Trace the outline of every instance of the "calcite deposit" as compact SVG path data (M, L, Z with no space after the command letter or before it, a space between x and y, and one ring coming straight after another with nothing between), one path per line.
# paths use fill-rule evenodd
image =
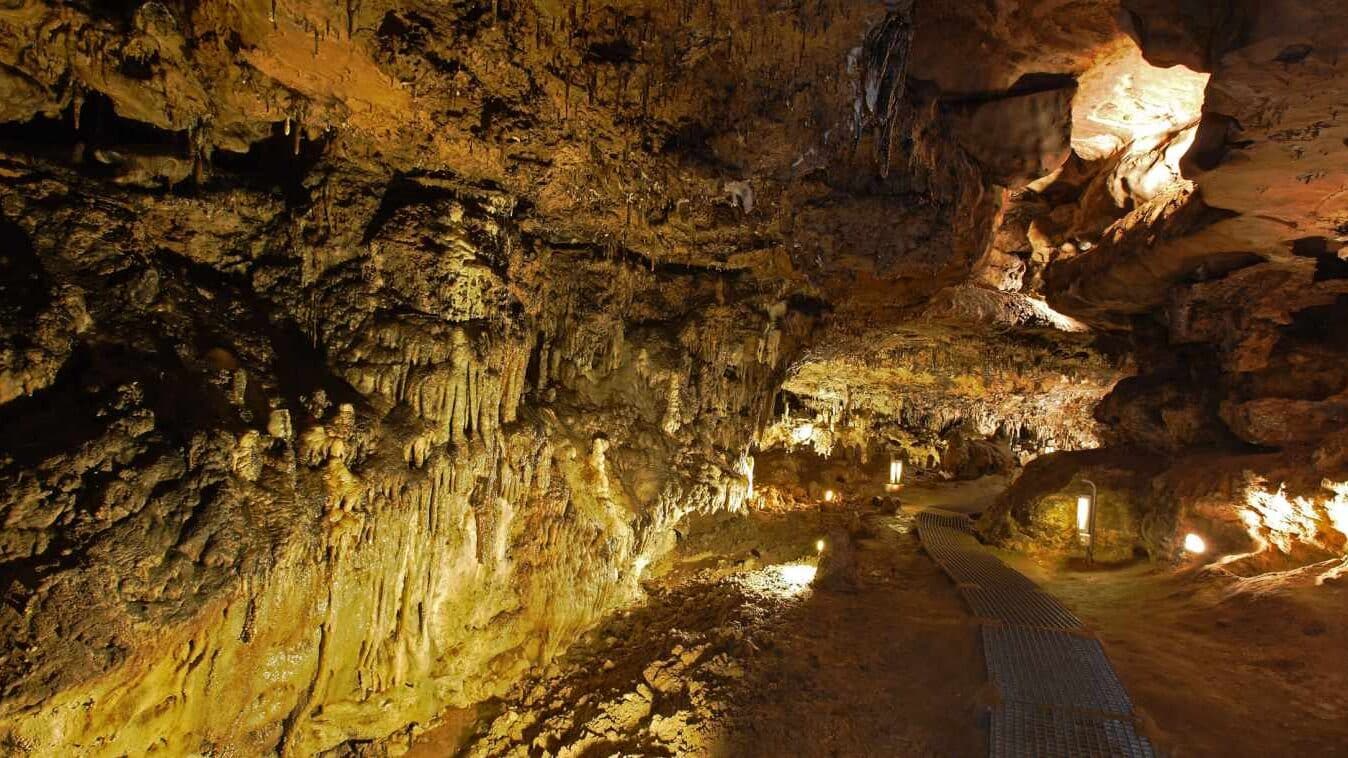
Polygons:
M582 673L546 676L550 661L647 594L695 526L714 531L774 502L791 512L839 484L805 478L818 457L869 473L898 460L929 482L994 476L1018 479L980 509L984 537L1025 551L1075 551L1071 506L1088 478L1101 488L1101 559L1184 563L1186 533L1207 535L1211 573L1264 584L1322 584L1345 572L1348 476L1348 9L1340 0L1254 1L572 0L5 0L0 17L0 753L19 755L377 755L500 696L548 711L528 733L559 755L613 742L695 754L715 750L684 710L659 712L660 672L578 717L523 686L584 686ZM744 646L776 634L715 630L660 658L712 690L733 679L736 659L696 645ZM665 598L680 608L703 590L776 607L774 569L745 578L717 577ZM473 751L487 755L521 748L520 728L484 709ZM756 455L800 480L755 487ZM886 537L859 562L887 561L913 552ZM841 517L824 525L851 541L864 529ZM925 734L887 748L945 750ZM842 584L872 589L890 582L862 575ZM718 716L680 683L701 719Z

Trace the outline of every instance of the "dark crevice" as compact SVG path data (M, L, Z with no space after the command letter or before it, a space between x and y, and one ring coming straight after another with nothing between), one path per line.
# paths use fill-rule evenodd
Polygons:
M822 299L802 294L792 294L787 301L789 308L793 311L815 318L821 317L832 310L832 305L826 301Z
M211 165L215 169L207 184L234 184L263 191L278 191L291 204L304 203L310 196L304 184L305 180L324 157L328 141L326 135L311 140L297 135L300 125L291 123L291 134L287 135L285 123L273 124L270 136L251 144L246 154L217 150L212 154Z
M91 90L57 117L37 116L27 121L0 124L0 149L17 154L38 156L58 164L71 165L83 176L116 183L128 176L134 177L127 191L170 188L175 194L192 194L197 188L192 177L194 148L188 131L165 129L118 115L110 98ZM205 187L237 186L282 194L291 204L308 199L302 182L324 156L328 140L325 134L316 139L305 138L298 123L292 123L287 135L285 122L276 122L268 136L252 144L244 154L219 149L210 152L210 170L202 176Z
M1292 253L1299 257L1315 259L1316 267L1313 277L1314 282L1344 279L1348 279L1348 262L1339 256L1340 250L1332 247L1327 237L1308 237L1293 241Z
M78 448L102 434L115 418L102 413L105 408L117 402L114 398L119 386L137 383L146 389L160 383L154 366L162 365L173 356L156 355L114 344L83 345L76 347L49 386L29 396L19 398L0 406L0 447L19 468L31 468L52 455Z
M584 58L586 62L613 65L629 63L635 59L637 48L631 41L622 38L593 42L587 46Z
M1327 348L1336 355L1348 352L1348 329L1343 328L1348 322L1348 295L1340 294L1332 303L1303 309L1293 314L1292 323L1279 330L1284 337L1309 345Z
M143 146L161 151L176 151L185 156L188 154L189 142L186 131L165 129L118 115L111 99L97 91L84 92L82 100L65 108L57 118L39 115L25 122L11 122L0 124L0 141L17 143L24 146L57 146L66 147L82 143L88 150L117 146ZM76 107L80 111L76 119Z
M1062 74L1038 73L1025 74L1006 90L956 94L940 97L940 103L943 108L951 110L962 110L969 107L994 101L1028 96L1036 94L1076 88L1077 82L1074 76Z
M50 284L49 279L28 237L18 225L0 215L0 323L20 323L34 316L50 299Z
M195 320L197 354L204 354L213 347L231 345L234 334L264 335L275 361L266 367L277 382L277 388L287 406L293 409L301 406L301 397L321 388L333 403L349 402L363 407L364 398L346 382L330 372L327 356L292 321L270 317L275 309L252 292L244 278L231 276L209 266L197 263L172 253L160 251L159 264L174 277L198 289L211 292L214 297L208 309L203 302L194 312L210 316L210 320L199 317ZM256 396L248 399L254 414L253 424L265 424L265 398Z
M658 149L659 154L680 157L690 165L701 166L717 171L727 171L733 168L730 164L719 158L709 142L715 135L712 129L706 125L692 120L684 120L663 140Z

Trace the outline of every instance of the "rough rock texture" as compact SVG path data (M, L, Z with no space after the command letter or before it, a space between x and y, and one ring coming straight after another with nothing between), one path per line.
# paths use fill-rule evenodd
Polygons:
M966 286L939 291L921 308L900 314L846 311L833 314L822 333L788 373L776 421L764 436L764 444L807 445L824 454L836 448L864 450L888 446L916 463L939 457L947 434L958 426L985 437L1000 433L1026 456L1056 449L1076 449L1097 446L1099 430L1091 414L1094 407L1127 369L1128 358L1097 342L1084 328L1029 296Z
M310 754L377 741L497 694L639 593L638 578L673 545L685 514L739 509L751 491L755 450L808 448L937 465L957 434L999 435L1029 469L984 520L988 534L1058 545L1063 510L1086 476L1100 481L1111 550L1174 557L1185 529L1207 529L1225 571L1334 569L1348 535L1348 378L1344 94L1346 10L1338 0L1278 4L1109 0L966 3L714 0L679 2L208 0L111 3L13 0L0 8L0 743L15 754ZM957 439L952 469L988 470Z
M3 564L0 739L16 752L106 754L221 752L306 754L387 736L442 710L490 698L637 593L637 578L675 539L673 524L690 511L738 508L749 489L747 446L768 421L781 374L822 308L858 275L908 288L910 298L965 276L985 232L951 222L995 212L977 165L947 133L955 115L915 107L904 85L913 18L905 7L829 2L767 8L736 2L623 5L253 2L70 4L26 0L0 8L0 219L6 275L0 365L0 560ZM907 218L911 234L883 234L895 217Z
M1214 562L1225 570L1287 571L1329 560L1313 575L1330 576L1341 559L1345 527L1338 493L1348 475L1340 432L1345 412L1345 348L1341 334L1348 294L1343 290L1345 141L1348 136L1337 115L1345 93L1342 39L1348 16L1340 3L1161 3L1127 0L1123 25L1147 60L1141 65L1125 47L1109 65L1132 72L1132 88L1103 104L1144 121L1163 112L1136 95L1145 76L1173 88L1167 106L1175 116L1172 130L1109 155L1097 131L1074 127L1074 156L1059 174L1016 194L996 237L987 280L1007 282L1015 260L1000 251L1033 248L1021 280L1045 294L1050 306L1095 328L1128 335L1138 372L1120 381L1094 412L1101 424L1102 458L1064 457L1032 466L983 523L991 535L1034 533L1039 542L1060 543L1072 533L1066 510L1070 499L1085 490L1080 478L1103 478L1102 514L1118 514L1119 556L1131 545L1158 557L1182 554L1181 540L1189 530L1206 535ZM1110 475L1105 469L1136 470L1137 456L1162 455L1146 466L1147 486ZM1198 114L1184 86L1196 73L1207 77ZM1079 96L1098 101L1101 89L1094 69L1080 81ZM1152 179L1168 176L1156 189L1139 192Z
M814 520L758 512L701 539L695 530L685 543L725 556L712 567L680 572L650 582L650 602L616 616L542 674L521 683L491 708L476 731L432 735L409 751L409 758L423 758L456 753L475 756L522 755L547 750L559 755L611 752L634 754L890 755L972 755L982 752L981 735L959 719L975 708L981 673L975 658L958 653L977 646L976 629L964 623L957 595L911 537L911 518L864 517L869 537L858 541L853 558L856 575L846 592L808 585L809 563L799 561L803 552L813 553ZM911 665L925 656L944 662L937 669ZM759 567L759 555L766 561L795 561ZM848 717L833 718L830 711L841 708Z
M1007 440L1003 438L983 438L958 430L946 436L946 451L941 462L941 469L957 479L974 479L985 475L1006 473L1012 469L1015 460Z
M138 752L156 744L175 753L210 745L311 752L352 739L380 737L446 706L485 699L530 663L548 658L606 611L630 598L643 565L668 547L671 525L690 509L738 509L748 484L733 468L789 347L805 324L750 279L651 269L586 248L559 247L521 232L514 199L501 193L408 178L390 188L346 182L341 192L370 198L363 221L342 231L370 238L361 255L336 262L302 239L297 216L256 191L233 190L227 199L135 195L112 202L95 198L87 181L51 166L14 166L21 188L5 193L4 207L31 245L22 261L52 280L35 319L41 346L79 328L54 376L29 380L41 391L5 404L3 422L13 446L4 457L5 669L6 724L12 743L39 751ZM80 324L42 318L81 291ZM227 266L220 259L256 246L256 259ZM162 247L179 229L191 242L178 251ZM228 231L212 240L197 218Z

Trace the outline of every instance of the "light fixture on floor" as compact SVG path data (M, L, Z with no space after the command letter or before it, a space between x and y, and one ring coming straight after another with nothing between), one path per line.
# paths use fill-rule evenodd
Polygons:
M1097 489L1095 484L1090 480L1083 480L1083 482L1091 487L1091 493L1087 495L1082 495L1077 498L1076 520L1078 537L1084 541L1086 547L1087 564L1093 563L1093 557L1096 528L1096 511Z
M1206 550L1206 542L1202 537L1194 533L1189 533L1184 537L1183 544L1185 551L1195 554L1203 554Z
M901 483L903 471L903 461L897 458L893 458L890 462L889 471L889 480L885 487L886 492L896 492L901 487Z

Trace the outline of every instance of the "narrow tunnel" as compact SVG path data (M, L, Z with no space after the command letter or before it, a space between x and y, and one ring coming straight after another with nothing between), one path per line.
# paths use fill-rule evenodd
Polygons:
M0 756L411 756L1337 756L1348 746L1348 125L1348 7L1339 0L958 0L346 0L11 0L0 16Z

